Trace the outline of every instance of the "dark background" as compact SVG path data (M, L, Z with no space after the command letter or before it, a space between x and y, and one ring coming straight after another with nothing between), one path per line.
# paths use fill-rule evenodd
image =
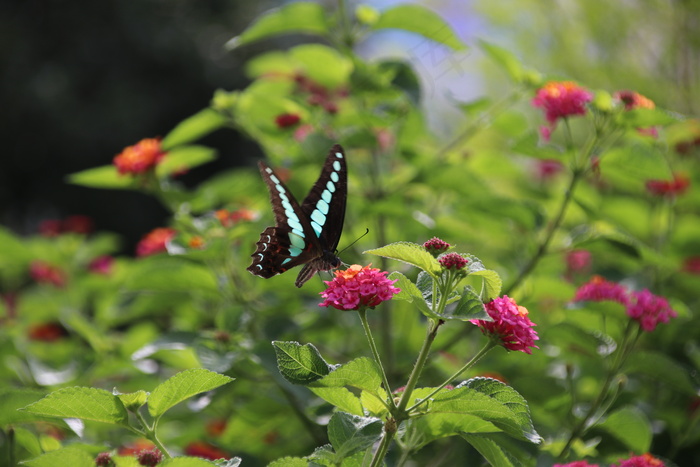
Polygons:
M96 1L26 0L0 3L0 45L3 55L0 65L0 133L3 149L0 158L0 223L21 235L35 233L41 220L84 214L94 219L96 229L116 232L124 236L123 252L133 253L133 246L144 233L166 222L168 213L151 197L130 191L98 190L67 184L66 175L89 168L107 164L125 147L147 137L163 136L180 121L207 106L216 88L239 89L247 84L241 66L249 57L262 51L254 46L230 52L224 51L224 42L239 33L261 12L273 6L272 2L238 2L227 0L147 0L132 1L102 0ZM187 185L194 185L216 172L257 159L260 154L255 144L232 131L222 131L205 138L202 143L219 149L219 161L189 172L181 180Z

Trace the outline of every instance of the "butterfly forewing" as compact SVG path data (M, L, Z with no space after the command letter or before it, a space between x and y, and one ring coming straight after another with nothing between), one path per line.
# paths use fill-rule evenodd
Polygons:
M276 221L276 226L266 228L262 233L252 256L254 262L247 268L252 274L267 278L274 276L300 264L305 264L296 281L296 286L300 287L319 270L328 270L336 267L341 263L334 253L340 237L344 220L347 190L347 174L345 156L340 145L335 145L331 150L322 169L321 174L301 206L273 170L260 161L259 165L261 174L269 189L271 202Z

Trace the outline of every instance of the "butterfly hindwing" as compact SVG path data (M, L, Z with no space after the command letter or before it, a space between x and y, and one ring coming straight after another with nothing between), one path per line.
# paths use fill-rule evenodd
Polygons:
M267 278L282 273L297 265L304 264L296 282L298 288L319 270L328 270L336 267L341 263L334 253L339 241L343 225L347 192L347 175L345 158L342 148L336 144L330 151L319 177L301 206L273 170L260 161L259 166L262 177L267 185L276 222L276 226L267 228L262 232L252 257L254 262L247 268L252 274Z

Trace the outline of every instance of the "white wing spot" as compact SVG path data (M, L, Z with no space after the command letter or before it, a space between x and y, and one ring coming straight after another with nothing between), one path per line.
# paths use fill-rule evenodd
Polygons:
M332 181L337 183L339 180L339 178L338 173L334 172L333 171L330 175L330 177Z
M342 153L338 152L335 153L335 154L337 158L341 158L342 160L343 156Z
M341 166L339 162L338 161L334 161L333 163L333 167L335 171L339 171L341 170Z

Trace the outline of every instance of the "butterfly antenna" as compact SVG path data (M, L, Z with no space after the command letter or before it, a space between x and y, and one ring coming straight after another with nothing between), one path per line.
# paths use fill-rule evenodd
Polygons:
M369 233L369 228L366 228L366 231L360 236L338 253L338 256L348 249Z

